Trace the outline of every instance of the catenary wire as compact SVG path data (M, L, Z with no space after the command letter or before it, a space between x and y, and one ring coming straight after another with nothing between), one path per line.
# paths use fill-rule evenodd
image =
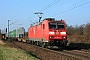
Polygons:
M41 12L47 9L60 1L62 0L56 0L58 1L55 0L46 7L42 10L41 11Z
M54 15L52 16L56 16L66 12L74 9L80 7L89 3L90 3L90 2L87 2L82 4L71 8L61 12Z
M84 1L85 0L82 0L78 2L73 4L74 5L71 5L68 7L63 10L65 10L73 7L74 6L75 6L80 3ZM57 13L59 12L52 14L53 15L59 14ZM62 12L63 12L63 11L62 10Z
M66 9L69 8L70 8L77 5L78 4L86 0L82 0L78 2L66 8Z
M45 8L41 10L41 12L47 9L60 1L60 0L55 1L57 0L53 0L50 4L46 5L48 6L46 7ZM34 17L34 13L30 18L30 19ZM26 20L24 21L23 22L24 24L26 22ZM27 21L31 22L30 21L30 20L27 20Z

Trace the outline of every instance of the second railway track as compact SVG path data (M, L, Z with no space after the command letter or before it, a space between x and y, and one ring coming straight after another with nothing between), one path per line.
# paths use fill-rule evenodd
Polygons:
M90 54L77 51L69 51L66 50L62 51L62 52L67 54L73 57L83 60L89 60L90 58Z

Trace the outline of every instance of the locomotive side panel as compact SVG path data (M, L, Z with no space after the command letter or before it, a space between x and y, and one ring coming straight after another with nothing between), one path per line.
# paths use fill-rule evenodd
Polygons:
M26 41L30 42L38 40L37 39L37 35L36 37L37 33L37 30L36 32L37 27L35 26L31 26L30 28L29 26L28 33L28 40Z
M35 26L29 27L28 32L28 36L29 40L42 41L46 42L48 39L48 26L47 21L43 21L42 24L37 25Z
M49 36L48 31L49 33L48 25L48 21L46 20L44 20L43 24L42 33L42 37L46 43L47 42L49 41Z
M41 25L37 25L39 26L36 26L36 37L41 40L41 34L42 34L41 30L41 28L42 30Z

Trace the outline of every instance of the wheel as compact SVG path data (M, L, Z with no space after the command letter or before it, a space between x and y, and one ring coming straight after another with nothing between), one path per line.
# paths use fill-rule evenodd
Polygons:
M45 43L42 43L41 45L44 49L45 47Z
M50 46L50 49L54 48L52 47L54 46Z
M37 41L35 41L35 45L37 46Z
M30 43L29 40L25 40L27 41L25 42L29 44Z
M61 51L63 51L63 47L61 46L60 46L57 48Z
M48 43L45 43L45 48L49 49L47 48L49 48Z

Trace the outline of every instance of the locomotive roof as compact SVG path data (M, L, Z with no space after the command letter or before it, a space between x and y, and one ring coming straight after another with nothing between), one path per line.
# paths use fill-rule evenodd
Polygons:
M43 20L48 20L55 21L55 18L46 18Z
M55 20L55 18L45 18L44 20L40 20L42 21L35 24L31 24L30 28L31 27L36 26L42 24L43 21L46 20L53 22L65 23L65 21L61 19L62 20Z

